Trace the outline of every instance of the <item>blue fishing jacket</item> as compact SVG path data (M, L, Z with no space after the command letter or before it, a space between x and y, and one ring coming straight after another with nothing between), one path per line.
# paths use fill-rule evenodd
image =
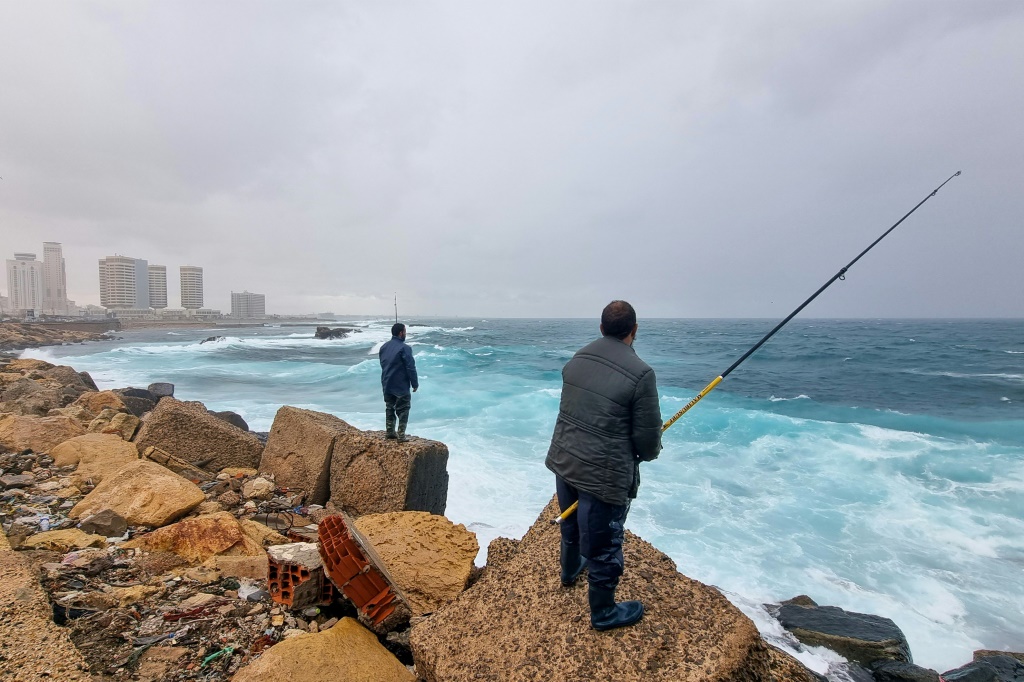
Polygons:
M410 387L418 390L418 379L414 360L411 348L399 337L393 336L390 341L383 344L379 352L379 358L382 370L381 380L384 393L399 396L410 395Z

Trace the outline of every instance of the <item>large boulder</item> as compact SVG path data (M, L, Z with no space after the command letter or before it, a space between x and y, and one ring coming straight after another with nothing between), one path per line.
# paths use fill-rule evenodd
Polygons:
M75 519L84 518L108 508L123 517L129 525L142 525L152 527L160 527L168 524L183 516L204 501L205 495L195 484L152 462L137 460L127 464L108 476L72 509L68 516Z
M94 414L99 415L104 408L110 408L116 411L121 412L127 411L127 407L118 395L112 391L106 391L98 392L94 391L84 393L78 397L74 404L80 405L84 407Z
M72 479L77 483L91 482L97 484L128 463L140 459L134 446L117 435L109 434L90 433L67 440L54 448L50 453L57 467L78 466Z
M62 407L67 402L60 386L56 381L48 381L41 379L37 381L27 378L21 378L12 382L5 383L0 396L0 410L7 413L29 416L45 416L50 410Z
M96 415L81 405L73 404L66 407L51 409L46 416L66 416L73 419L85 428L95 419Z
M154 446L178 458L206 469L216 471L228 467L257 467L264 447L257 438L211 415L200 406L186 404L170 397L164 397L147 417L134 438L139 452L144 453L148 447Z
M813 682L815 677L791 658L765 644L753 623L715 589L680 574L671 559L627 530L624 545L626 570L617 594L620 600L641 599L647 608L644 618L634 626L603 633L591 629L585 581L568 590L559 581L559 530L548 521L559 512L553 499L518 545L503 543L504 557L497 566L489 566L479 580L454 601L412 627L410 642L419 675L429 682L558 680L588 680L700 682Z
M414 617L431 613L453 600L466 588L479 548L475 535L462 525L455 525L445 517L424 512L397 512L362 516L354 521L357 529L369 542L406 600Z
M1024 663L1011 655L995 655L977 658L972 662L959 668L942 673L942 679L946 682L1024 682Z
M130 441L140 426L141 420L133 414L125 413L119 413L114 415L108 424L102 428L100 432L106 434L115 434L126 441Z
M777 617L781 624L803 643L810 646L824 646L842 655L849 660L868 666L876 660L887 659L908 663L913 663L908 642L905 636L892 620L881 616L851 612L832 606L801 606L794 604L782 604Z
M21 545L21 549L42 549L64 553L77 549L83 549L93 547L103 547L107 544L105 537L94 534L90 534L78 529L72 528L68 529L45 531L28 537Z
M30 449L36 452L49 452L59 444L77 436L87 433L78 422L68 416L60 416L39 418L17 415L1 415L0 420L0 445L14 451Z
M352 429L335 436L330 468L330 500L338 508L355 517L368 514L401 511L423 511L441 515L445 511L448 483L447 463L448 449L443 443L416 437L402 443L386 439L382 431L370 432Z
M254 522L239 522L230 512L220 512L211 515L188 518L138 537L124 544L125 548L139 548L151 551L171 552L198 564L218 555L245 556L265 556L265 551ZM281 541L288 542L286 538L279 536Z
M264 682L268 680L298 680L306 682L414 682L416 678L397 658L381 645L376 636L352 618L345 617L328 630L313 634L304 634L284 640L269 649L253 662L239 670L231 682Z
M306 504L325 504L330 495L331 461L336 439L355 429L351 426L333 415L283 405L277 412L260 463L260 472L273 474L278 487L299 489L304 492Z

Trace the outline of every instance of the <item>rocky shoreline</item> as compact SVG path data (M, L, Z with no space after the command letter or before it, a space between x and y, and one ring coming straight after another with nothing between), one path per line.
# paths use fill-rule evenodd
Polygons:
M51 345L61 345L108 339L111 338L109 333L74 329L75 325L71 324L63 325L51 325L40 323L20 323L8 321L0 322L0 353L12 354L22 349L39 347Z
M499 538L490 544L485 567L473 566L479 548L474 534L444 517L448 488L446 446L420 437L401 444L353 427L332 415L281 406L268 435L253 434L238 414L209 412L202 403L177 401L171 383L100 392L88 374L36 360L0 361L0 564L6 577L0 639L0 675L3 679L264 680L625 680L814 681L824 679L763 639L752 622L716 589L681 575L670 558L630 532L625 543L627 566L619 597L644 600L649 612L638 625L602 634L589 629L585 581L567 589L558 580L558 530L547 521L556 513L553 499L521 540ZM851 662L829 673L855 681L1024 680L1024 655L977 651L974 663L942 674L913 665L909 646L894 622L874 615L850 613L803 597L769 607L785 627L793 651L812 645L830 647Z

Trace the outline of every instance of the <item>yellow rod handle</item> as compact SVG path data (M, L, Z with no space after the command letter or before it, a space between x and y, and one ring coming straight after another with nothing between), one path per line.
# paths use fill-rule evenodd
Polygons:
M669 428L690 409L722 382L724 376L718 376L710 383L695 397L663 424L662 429L662 433ZM551 520L550 523L560 525L575 513L578 507L578 501L572 504L558 516Z

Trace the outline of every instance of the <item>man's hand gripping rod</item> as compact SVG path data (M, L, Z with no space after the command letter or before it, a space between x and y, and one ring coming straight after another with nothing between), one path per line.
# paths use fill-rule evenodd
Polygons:
M673 425L676 421L721 383L723 379L727 376L816 298L820 294L837 280L844 280L846 272L862 257L912 214L929 199L937 194L940 189L952 179L960 175L959 170L942 183L859 254L849 263L841 269L814 293L736 361L725 371L710 383L681 409L665 422L662 428L662 433ZM578 501L572 504L558 516L551 520L550 524L561 524L573 515L578 507Z

